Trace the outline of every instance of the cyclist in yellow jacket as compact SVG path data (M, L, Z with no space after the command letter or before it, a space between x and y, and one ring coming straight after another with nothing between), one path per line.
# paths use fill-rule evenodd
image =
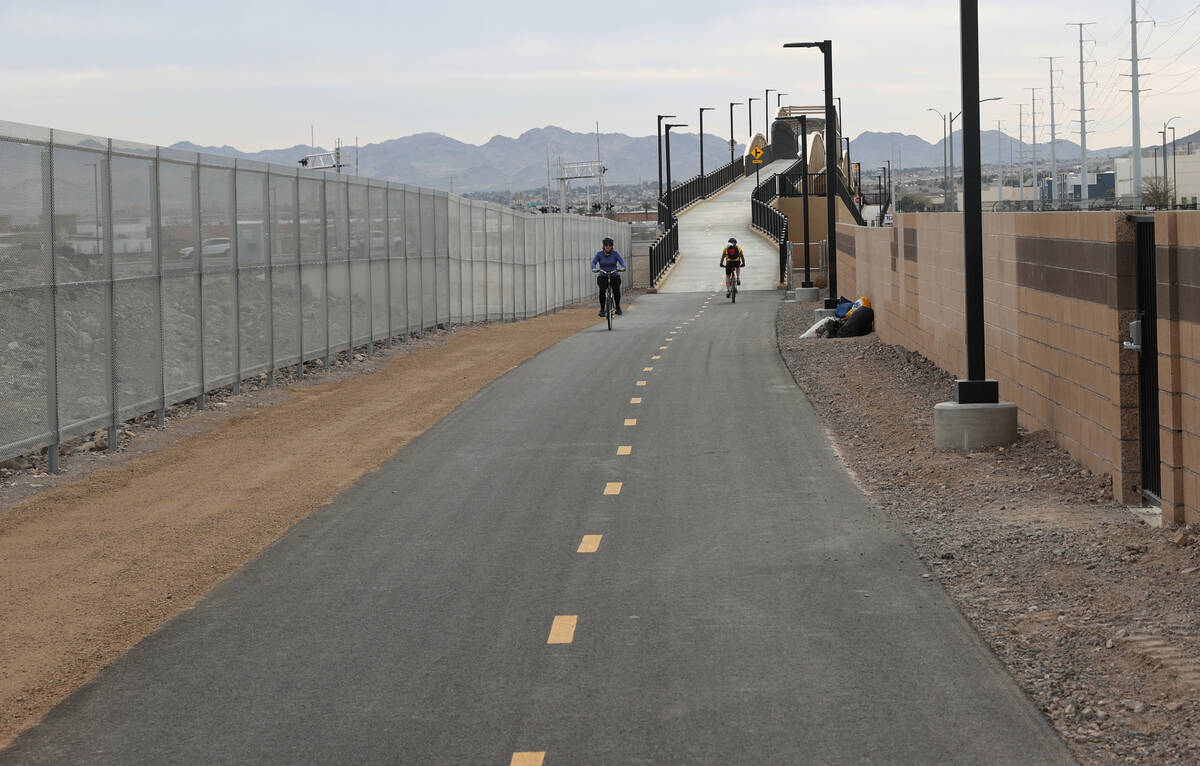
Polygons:
M720 264L726 271L727 298L729 297L734 284L740 285L740 270L746 263L744 253L735 238L731 237L722 252Z

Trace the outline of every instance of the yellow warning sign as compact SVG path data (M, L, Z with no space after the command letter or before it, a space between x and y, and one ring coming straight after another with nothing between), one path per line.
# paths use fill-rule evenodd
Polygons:
M751 156L753 157L755 161L760 161L764 153L761 147L757 146L753 146L750 151Z

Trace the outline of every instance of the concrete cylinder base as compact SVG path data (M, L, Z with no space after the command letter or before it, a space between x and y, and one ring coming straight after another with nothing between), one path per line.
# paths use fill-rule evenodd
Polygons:
M973 404L959 404L955 402L943 402L935 405L934 419L935 431L935 449L941 451L960 451L967 452L984 447L1008 444L1017 439L1017 406L1012 402Z
M796 299L803 302L815 302L820 300L820 289L815 287L808 288L800 287L795 289Z

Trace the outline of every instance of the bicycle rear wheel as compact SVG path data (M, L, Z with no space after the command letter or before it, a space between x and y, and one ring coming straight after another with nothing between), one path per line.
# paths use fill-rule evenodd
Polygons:
M731 302L736 304L737 293L738 291L736 281L731 287Z

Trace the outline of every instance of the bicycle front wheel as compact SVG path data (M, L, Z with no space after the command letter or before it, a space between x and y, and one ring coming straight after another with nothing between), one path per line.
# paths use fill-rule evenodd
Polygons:
M615 309L614 305L615 301L612 289L610 287L606 289L605 301L606 309L606 319L608 330L611 331Z

